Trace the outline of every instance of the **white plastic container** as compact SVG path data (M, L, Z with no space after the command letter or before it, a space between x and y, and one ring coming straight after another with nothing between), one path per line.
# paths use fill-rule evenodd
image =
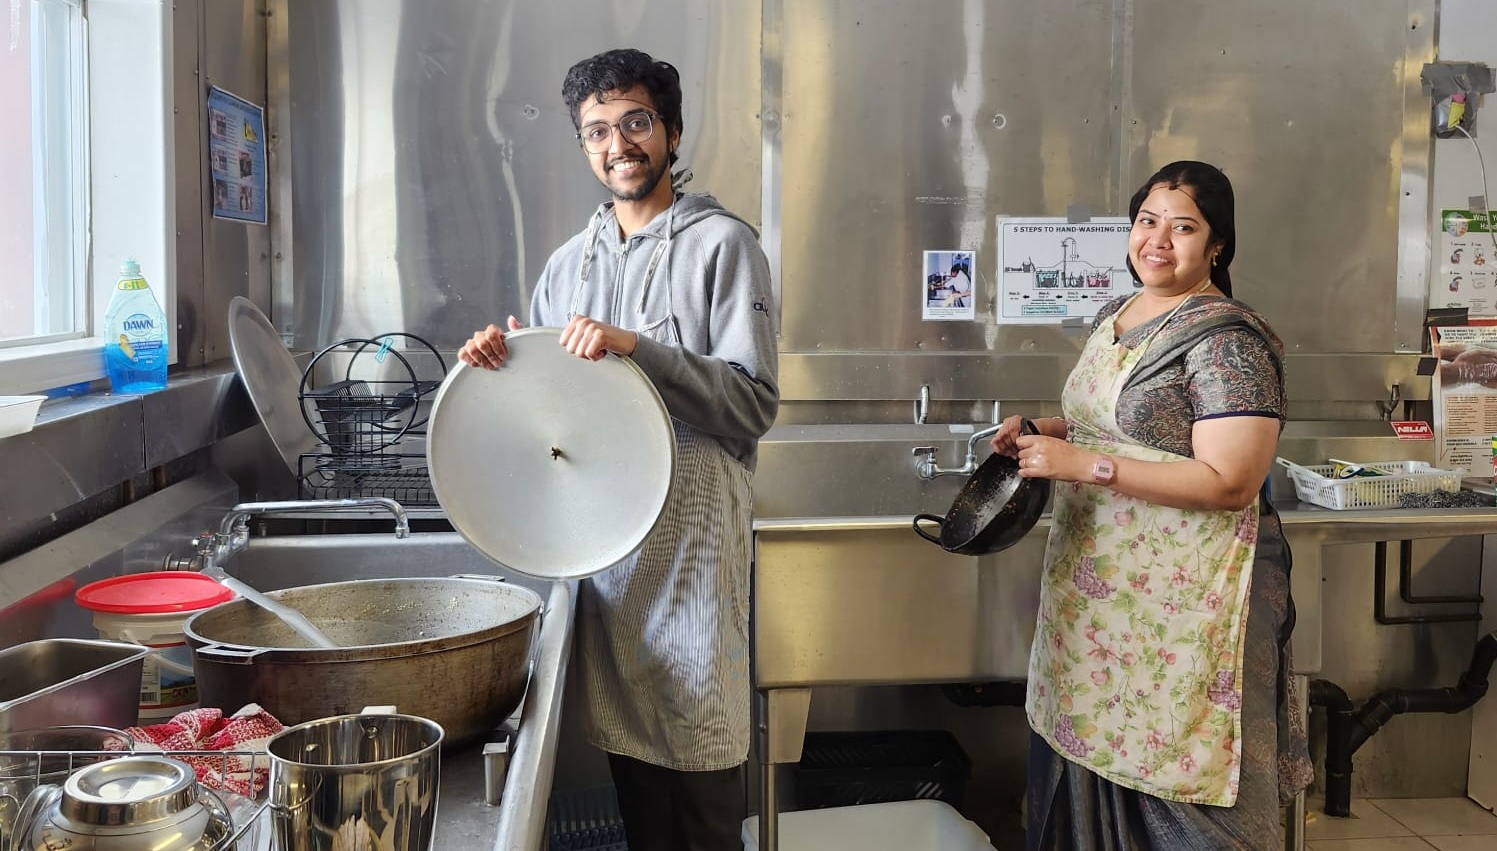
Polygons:
M184 622L196 612L233 599L233 593L209 577L186 571L159 571L120 576L95 582L81 588L74 597L79 605L94 612L93 623L101 637L150 647L154 652L144 660L139 710L141 725L167 720L178 713L198 707L192 653L183 633Z
M38 410L46 397L38 395L24 395L20 396L0 396L0 438L27 433L32 430Z
M943 801L916 800L779 813L779 851L995 851L984 832ZM756 815L744 820L741 835L744 851L759 851L759 821Z

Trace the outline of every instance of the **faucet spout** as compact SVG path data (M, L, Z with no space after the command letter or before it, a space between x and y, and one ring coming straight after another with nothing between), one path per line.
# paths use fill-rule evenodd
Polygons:
M410 533L409 520L406 510L395 500L381 497L320 500L280 501L254 503L244 503L236 505L225 515L220 525L219 534L225 536L233 535L236 529L246 526L249 518L253 516L290 515L329 510L336 511L366 508L381 508L393 515L395 523L395 537L406 538Z
M960 467L945 468L940 466L936 458L936 448L931 446L915 447L911 452L916 458L917 474L923 479L932 479L944 475L960 475L969 476L977 470L978 464L976 456L978 442L991 438L1002 425L994 425L971 434L967 442L966 456L963 463Z
M289 515L304 514L311 511L344 511L356 509L381 508L393 515L395 524L394 532L397 538L407 538L410 534L409 518L405 510L396 500L380 497L364 497L344 499L276 501L236 504L222 518L217 533L196 541L202 572L208 572L247 546L249 537L248 520L252 516Z

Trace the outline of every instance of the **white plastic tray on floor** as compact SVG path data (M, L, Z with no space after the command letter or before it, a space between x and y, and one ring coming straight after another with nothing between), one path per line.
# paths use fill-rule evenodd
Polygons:
M984 832L946 803L933 800L916 800L779 813L780 851L995 851ZM759 821L756 815L744 820L742 835L744 851L759 851Z

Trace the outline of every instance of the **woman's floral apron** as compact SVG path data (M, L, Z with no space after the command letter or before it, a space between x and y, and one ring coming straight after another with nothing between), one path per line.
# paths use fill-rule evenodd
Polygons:
M1248 597L1258 526L1257 504L1239 511L1183 510L1155 505L1094 484L1059 482L1054 491L1054 514L1044 565L1038 622L1030 664L1026 707L1031 727L1062 755L1116 784L1169 800L1224 806L1236 801L1241 759L1241 683ZM1061 396L1071 443L1114 456L1154 462L1184 461L1182 456L1140 444L1123 432L1116 420L1116 403L1127 376L1173 313L1165 317L1144 342L1130 350L1114 342L1114 320L1121 311L1101 323L1087 342Z

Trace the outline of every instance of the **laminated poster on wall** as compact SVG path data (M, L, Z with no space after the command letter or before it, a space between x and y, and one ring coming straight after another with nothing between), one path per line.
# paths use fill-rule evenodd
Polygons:
M1465 307L1471 316L1497 316L1497 242L1493 241L1497 228L1497 215L1467 210L1446 209L1441 211L1439 241L1435 249L1438 273L1431 278L1428 304L1431 308L1450 307Z
M1491 438L1497 431L1497 318L1474 320L1464 326L1434 327L1430 329L1432 354L1439 360L1431 383L1437 447L1437 467L1449 470L1464 470L1474 475L1486 475L1491 468Z
M1068 320L1090 321L1102 306L1119 295L1134 292L1134 282L1126 266L1128 234L1132 225L1126 217L1103 217L1075 223L1065 218L997 218L998 272L997 322L1001 324L1059 324Z
M975 287L973 275L976 253L970 250L928 250L923 252L922 307L922 319L926 321L970 321L975 319Z
M264 111L262 107L216 87L210 87L208 101L210 183L212 196L212 217L263 225L267 223L267 159L265 146Z

